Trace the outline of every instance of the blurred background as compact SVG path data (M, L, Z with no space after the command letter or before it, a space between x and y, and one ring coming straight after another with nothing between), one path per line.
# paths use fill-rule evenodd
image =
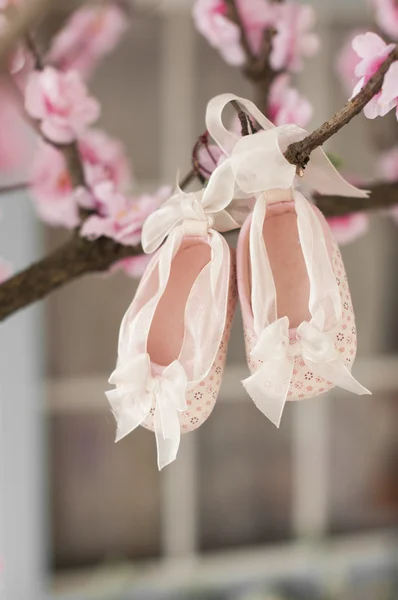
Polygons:
M142 429L114 445L115 424L103 392L115 362L118 327L137 285L122 274L86 277L53 294L49 299L12 317L0 327L1 424L0 459L2 484L0 542L7 600L72 599L136 600L165 598L235 600L398 600L398 345L397 224L382 215L372 216L370 233L343 249L357 320L359 351L354 373L374 395L358 397L339 392L287 407L280 431L259 414L238 381L246 376L240 316L236 317L223 388L212 417L199 430L183 439L177 462L158 474L153 435ZM249 97L252 90L237 69L231 69L193 28L190 0L146 2L119 48L100 66L91 89L103 102L102 127L126 143L139 189L153 190L189 169L193 141L203 132L205 104L212 96L226 91ZM352 28L374 28L365 0L317 1L313 3L318 12L317 28L323 43L322 52L309 62L297 82L315 106L314 127L330 116L346 99L334 70L335 55ZM1 198L0 250L20 269L58 245L66 235L60 230L46 229L35 217L29 198L21 194ZM341 156L348 171L369 179L374 173L378 154L397 140L398 126L393 116L371 122L360 116L329 143L329 149ZM48 26L54 26L66 7L62 1Z

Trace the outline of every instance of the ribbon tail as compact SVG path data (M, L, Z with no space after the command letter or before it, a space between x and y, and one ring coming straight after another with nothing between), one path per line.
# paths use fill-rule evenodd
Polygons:
M293 373L293 360L286 358L283 363L278 365L275 361L266 362L258 371L248 378L242 381L243 386L259 410L275 425L279 428L287 397Z
M365 198L369 196L370 192L365 190L360 189L354 186L345 180L333 165L325 153L322 148L318 148L311 154L311 160L307 166L304 177L308 184L321 194L332 194L342 196Z
M105 393L110 404L117 423L117 432L115 441L118 442L142 424L147 417L151 408L151 398L149 395L141 402L136 400L131 394L118 389L114 389Z
M167 407L165 402L158 398L155 414L155 432L157 447L157 459L159 471L171 463L176 459L180 443L181 436L180 425L178 415L178 411L173 407Z
M319 363L305 359L305 362L312 371L317 375L343 389L358 395L371 395L371 392L357 381L350 372L348 368L337 357L337 359L323 363Z

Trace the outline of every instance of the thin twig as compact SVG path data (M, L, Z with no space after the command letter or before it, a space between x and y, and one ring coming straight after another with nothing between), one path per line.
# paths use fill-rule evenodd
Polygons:
M195 179L196 178L196 174L194 170L193 169L187 173L181 180L179 183L179 187L183 190L189 186Z
M397 45L375 74L356 96L350 101L328 121L327 121L308 136L301 141L292 144L286 149L285 157L289 162L298 166L298 168L304 169L309 159L311 152L322 145L361 112L369 102L381 89L387 72L392 63L398 60L398 47Z
M251 133L250 128L251 124L250 117L242 110L237 101L233 100L231 104L237 113L241 126L241 130L242 136L246 136L250 134Z

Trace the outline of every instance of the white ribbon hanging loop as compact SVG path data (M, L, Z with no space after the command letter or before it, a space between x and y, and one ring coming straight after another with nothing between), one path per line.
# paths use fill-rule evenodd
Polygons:
M286 160L284 154L289 144L303 140L309 132L293 124L277 127L263 115L251 101L229 94L223 94L212 99L208 104L206 116L206 123L208 131L229 158L224 161L222 171L213 172L214 185L220 178L226 191L233 189L233 183L226 181L227 177L232 178L245 194L254 195L267 190L280 188L287 189L293 185L297 168ZM321 194L332 194L353 197L367 197L369 193L350 184L343 178L330 161L321 147L312 152L302 180L308 187ZM252 135L240 137L230 132L224 125L222 119L223 110L232 100L242 105L264 130Z

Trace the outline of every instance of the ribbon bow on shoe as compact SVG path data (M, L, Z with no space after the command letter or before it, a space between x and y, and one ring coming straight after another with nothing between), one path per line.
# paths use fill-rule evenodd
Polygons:
M184 234L195 235L193 234L204 235L211 229L220 232L226 232L240 227L242 222L233 217L230 211L226 209L231 202L235 183L231 179L225 188L226 194L219 193L214 184L216 180L210 180L206 189L191 193L186 193L180 189L157 210L148 217L143 226L142 239L143 250L147 253L152 253L161 245L167 236L179 229Z
M263 361L259 369L251 376L242 382L245 388L261 412L279 428L280 423L293 375L295 356L301 356L307 366L314 374L339 387L359 395L371 393L357 382L343 362L335 349L332 333L322 332L309 322L304 322L297 328L297 340L290 343L289 337L289 320L287 316L279 319L264 329L251 355L255 359Z
M179 362L175 361L165 368L160 375L152 375L151 370L151 364L148 354L142 354L132 361L120 361L116 369L108 381L117 388L106 393L117 422L117 434L116 441L119 441L143 423L149 415L153 406L154 409L154 426L157 446L159 470L175 460L180 442L180 426L178 413L187 410L186 401L187 380L184 368Z
M208 104L206 118L207 129L227 157L219 166L213 174L212 179L213 186L208 193L209 197L216 191L224 196L230 194L229 198L255 197L267 190L287 189L294 185L296 174L296 166L285 160L284 153L290 144L302 140L308 135L308 131L293 124L285 125L277 127L263 115L259 109L250 101L231 94L223 94L212 99ZM369 193L353 186L342 177L329 160L322 148L317 148L311 154L311 158L300 181L320 194L332 194L353 197L367 197ZM231 100L240 103L263 129L252 135L241 137L227 130L222 121L222 111Z

